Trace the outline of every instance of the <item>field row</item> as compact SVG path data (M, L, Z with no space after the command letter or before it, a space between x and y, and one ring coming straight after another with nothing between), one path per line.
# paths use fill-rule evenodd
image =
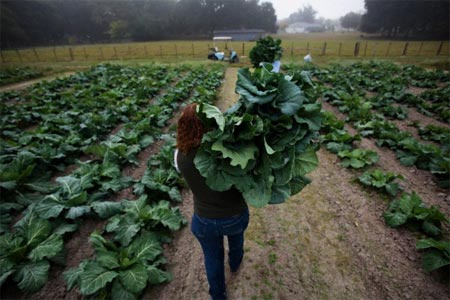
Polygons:
M443 270L450 264L450 243L448 239L450 220L448 214L450 208L438 194L446 195L449 187L450 153L449 148L450 128L437 126L422 128L417 123L422 139L433 140L434 144L417 140L408 132L400 129L389 119L406 119L402 114L392 114L392 110L401 110L402 106L392 106L396 99L395 92L405 93L410 84L426 86L433 89L424 91L419 97L440 107L440 112L449 110L446 90L449 85L449 78L440 73L430 72L411 66L403 67L385 63L371 62L351 65L347 67L337 65L324 69L307 67L316 79L307 93L311 97L322 98L327 111L323 113L323 123L321 141L325 148L338 156L343 167L354 169L357 183L378 191L390 201L383 216L387 225L395 228L404 227L421 233L415 247L423 252L423 266L426 271ZM428 188L422 184L428 183L426 175L408 172L407 167L414 166L432 172L440 188ZM399 163L386 159L389 154L383 150L384 146L394 151ZM425 190L434 190L435 194L423 201L420 195ZM303 72L297 66L291 66L287 72ZM367 97L367 91L376 92L375 96ZM432 99L426 99L429 94L437 95ZM423 180L419 186L410 183ZM392 171L402 170L403 175Z
M0 254L2 294L11 295L19 293L13 286L17 286L25 294L35 293L45 286L44 290L49 290L47 280L50 273L61 274L63 269L68 291L76 286L81 294L94 297L137 298L148 285L153 285L169 280L171 275L163 270L162 244L169 242L171 232L180 228L185 222L178 210L170 206L170 201L180 201L179 177L172 167L174 139L162 132L179 107L189 101L212 101L223 76L222 66L198 67L183 66L175 68L156 66L131 68L108 65L99 65L86 72L80 73L65 79L40 84L20 93L10 93L2 95L1 141L0 188L2 192ZM90 233L100 223L100 232L93 232L89 238L96 256L90 257L89 247L84 249L78 261L73 261L71 251L81 250L67 248L66 244L73 244L79 230ZM137 177L127 176L126 170L133 166L146 166ZM151 148L159 154L144 159L140 154ZM126 200L120 197L125 189L132 189ZM64 267L64 254L67 250L70 264Z

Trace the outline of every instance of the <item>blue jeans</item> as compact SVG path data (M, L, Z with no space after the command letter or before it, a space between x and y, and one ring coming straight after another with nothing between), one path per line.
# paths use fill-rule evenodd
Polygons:
M200 243L204 254L206 274L209 284L209 293L212 299L226 299L226 293L224 269L224 248L223 237L227 235L229 246L229 261L231 272L237 271L242 261L243 257L244 232L248 225L249 219L249 212L247 208L242 214L226 218L210 219L212 218L204 218L194 214L192 218L191 230Z

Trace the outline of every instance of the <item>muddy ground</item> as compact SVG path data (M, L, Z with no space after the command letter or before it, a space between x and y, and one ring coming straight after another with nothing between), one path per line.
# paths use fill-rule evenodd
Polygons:
M242 269L237 276L232 277L227 267L226 274L229 299L408 299L450 299L448 286L439 282L421 268L421 254L415 250L416 235L406 230L389 229L384 223L382 215L387 206L387 200L375 192L363 188L353 181L358 173L341 167L337 157L323 149L318 152L320 165L310 176L312 183L285 203L251 210L250 224L245 234L245 256ZM191 233L188 225L176 234L173 244L166 249L168 268L174 275L174 280L167 284L147 290L144 299L208 299L208 287L204 269L202 252L199 244ZM420 187L419 192L427 192L425 201L441 203L445 211L449 213L444 195L438 195L435 185L428 191L429 177L416 176L417 170L402 170L407 179L406 188ZM238 69L228 68L217 105L223 111L238 99L234 89ZM193 212L192 194L185 189L181 210L189 220ZM381 165L390 167L395 157L382 160ZM370 141L362 141L364 147L377 147Z

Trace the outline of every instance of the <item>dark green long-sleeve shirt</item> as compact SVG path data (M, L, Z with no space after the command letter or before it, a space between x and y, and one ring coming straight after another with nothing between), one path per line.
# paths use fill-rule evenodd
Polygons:
M192 191L194 195L194 212L201 217L210 218L224 218L233 216L241 213L248 207L242 195L237 189L233 188L227 191L223 192L214 191L207 186L205 178L201 176L201 175L194 165L194 160L197 150L198 149L193 149L185 155L180 150L175 158L180 172L186 181L189 187Z

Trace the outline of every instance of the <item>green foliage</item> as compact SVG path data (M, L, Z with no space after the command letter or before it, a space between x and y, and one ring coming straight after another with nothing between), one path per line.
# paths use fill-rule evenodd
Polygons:
M281 39L274 39L270 36L264 37L266 38L261 38L257 41L255 46L250 50L249 56L251 62L255 68L260 67L260 63L271 63L275 61L280 60L282 55L283 50L281 46Z
M384 172L378 169L370 171L365 171L362 175L358 177L359 182L366 186L368 186L383 190L385 192L395 197L401 189L397 182L393 182L397 179L403 179L403 176L389 172Z
M95 258L83 261L78 267L64 272L64 276L69 290L75 286L79 287L81 294L86 296L90 295L95 298L103 297L107 299L137 299L147 285L161 283L171 279L171 275L159 268L165 261L161 256L163 250L159 239L157 235L144 231L137 235L128 246L121 246L113 242L107 240L96 232L92 233L90 241L94 248L95 252Z
M224 191L234 187L241 191L247 203L256 207L283 202L290 196L299 192L310 181L304 176L313 170L318 164L312 139L317 136L321 125L320 105L306 98L298 86L282 74L272 73L264 67L251 72L247 69L239 69L236 91L240 96L239 102L221 117L216 113L210 116L211 120L225 120L224 130L220 130L221 124L216 122L215 129L205 135L195 158L194 162L201 175L206 178L206 182L213 190ZM205 111L203 117L208 117Z
M446 240L436 240L432 238L418 240L416 244L416 249L424 250L425 251L423 255L422 262L423 267L425 271L430 272L434 270L446 267L450 265L450 241Z
M16 67L12 68L9 68L0 70L0 86L22 81L35 78L38 77L43 76L42 72L29 67Z
M341 163L344 167L348 168L349 167L357 169L374 164L374 163L378 162L379 158L377 152L370 150L358 149L353 150L345 150L338 152L338 155L341 159Z
M186 222L182 216L178 208L171 208L169 201L163 200L151 205L147 203L147 196L142 196L137 200L134 201L122 200L122 212L110 218L105 231L115 233L115 240L124 246L128 246L133 239L133 237L143 230L153 231L160 230L160 226L165 227L173 231L179 230Z
M410 194L403 193L400 198L391 202L387 210L384 214L384 218L387 224L392 227L398 227L406 224L431 236L439 236L441 232L442 223L449 223L449 219L437 208L434 206L428 207L424 204L419 196L414 192Z
M14 280L22 291L29 293L38 291L46 283L51 259L61 254L63 250L63 240L62 236L67 232L71 232L76 229L76 225L60 223L58 224L53 224L46 220L39 218L37 214L32 210L14 226L16 230L14 234L10 233L6 233L0 236L0 287L8 277L12 276Z

